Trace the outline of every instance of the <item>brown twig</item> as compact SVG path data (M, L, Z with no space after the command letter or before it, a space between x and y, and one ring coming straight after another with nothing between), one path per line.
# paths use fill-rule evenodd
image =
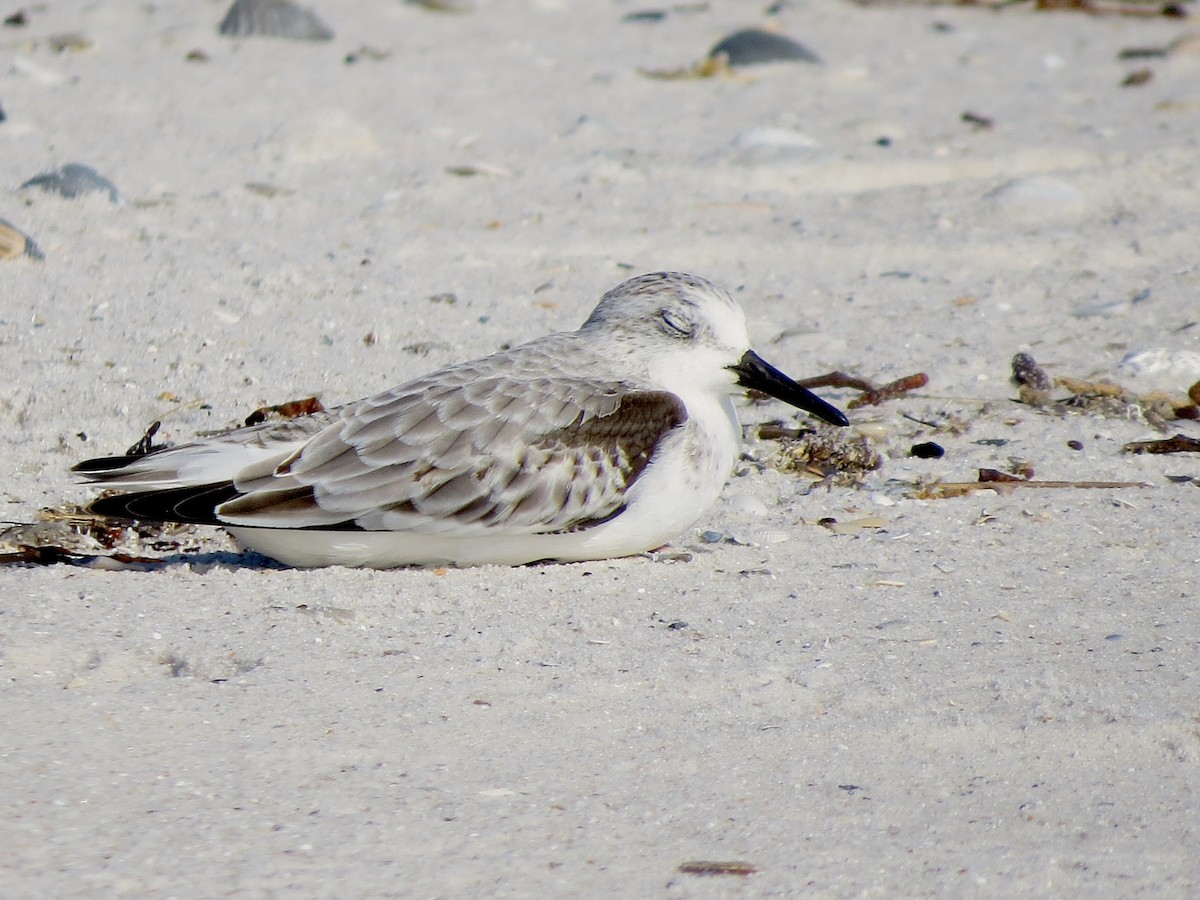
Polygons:
M807 389L827 387L838 388L849 388L860 391L863 395L850 401L847 406L852 409L867 405L879 405L885 402L926 386L929 380L925 373L917 373L900 378L881 386L870 380L860 376L856 376L840 371L834 371L824 375L798 380L798 384Z
M932 499L958 497L982 490L989 490L1005 495L1018 488L1063 489L1113 489L1135 487L1151 487L1143 482L1078 481L1035 480L1027 479L990 469L980 469L977 482L941 482L922 488L921 496Z

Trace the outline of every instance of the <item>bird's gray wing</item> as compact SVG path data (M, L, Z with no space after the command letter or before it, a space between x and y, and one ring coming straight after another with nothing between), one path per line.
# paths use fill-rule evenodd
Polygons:
M623 508L626 491L646 467L662 439L687 419L683 404L674 394L658 391L631 391L619 383L541 374L543 367L499 371L485 360L441 372L339 410L340 417L284 460L245 468L233 482L240 494L217 507L218 519L231 525L268 527L355 528L469 536L501 529L508 533L547 533L582 529L611 518Z

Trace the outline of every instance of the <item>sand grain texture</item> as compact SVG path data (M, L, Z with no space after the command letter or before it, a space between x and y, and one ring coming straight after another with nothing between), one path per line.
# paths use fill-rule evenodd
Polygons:
M726 896L1195 896L1200 889L1196 810L1200 807L1200 492L1197 454L1129 456L1122 446L1160 435L1137 415L1060 414L1015 403L1008 362L1026 350L1054 376L1110 377L1129 352L1197 350L1200 90L1193 56L1121 62L1124 47L1167 46L1189 22L933 7L866 8L825 0L785 5L777 23L824 61L665 82L638 71L692 66L724 35L763 24L758 6L716 0L705 10L623 22L629 3L486 2L453 16L409 4L321 0L312 7L337 35L325 43L231 40L216 34L224 4L174 1L151 4L48 3L29 8L27 26L6 28L0 136L10 219L45 253L0 262L0 493L8 522L88 496L66 473L78 459L124 450L157 418L165 441L231 425L256 408L318 393L327 407L549 330L576 327L603 291L636 272L678 268L733 289L761 352L796 377L843 369L884 381L923 370L929 387L853 418L873 427L885 466L856 487L821 488L770 466L775 444L758 440L719 504L673 546L691 561L635 559L538 568L376 572L278 570L206 532L200 552L150 572L65 567L0 567L0 835L3 896L721 897ZM1025 462L1043 479L1145 482L1146 487L913 498L917 481L962 481ZM71 161L103 171L126 202L17 191L22 182ZM750 863L753 875L696 876L677 869L695 859ZM933 439L948 450L941 460L908 458L908 446ZM55 53L50 36L83 33L91 46ZM848 535L815 523L885 519ZM752 423L785 413L766 405L744 411ZM1148 83L1119 86L1136 67L1152 68Z

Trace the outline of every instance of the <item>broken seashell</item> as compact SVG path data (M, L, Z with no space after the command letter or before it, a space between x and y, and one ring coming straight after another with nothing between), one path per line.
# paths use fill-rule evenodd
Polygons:
M0 260L11 260L23 255L38 260L44 259L44 255L31 238L7 220L0 219Z
M334 37L333 31L327 26L310 10L298 6L288 0L237 0L230 8L219 26L219 33L224 36L237 37L257 36L309 41L327 41Z
M742 66L781 62L797 62L820 63L821 59L814 53L796 41L784 35L757 29L748 29L733 33L716 44L709 53L709 58L714 58L719 54L724 54L730 66Z
M75 198L91 193L107 193L112 203L119 203L121 199L118 189L113 183L90 167L82 164L70 163L50 172L44 173L30 179L21 185L21 190L36 187L51 193L56 193L67 198Z

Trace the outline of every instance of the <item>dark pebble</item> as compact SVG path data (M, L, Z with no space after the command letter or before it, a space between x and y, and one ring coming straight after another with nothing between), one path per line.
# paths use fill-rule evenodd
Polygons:
M776 33L754 29L748 29L729 35L714 46L709 54L710 58L725 53L731 66L742 66L791 61L821 63L820 57L793 39Z
M30 179L21 185L21 189L36 188L68 198L75 198L92 193L107 193L113 203L121 202L119 191L113 183L90 167L82 164L70 163L50 172L41 174Z
M926 442L913 445L910 449L910 455L922 459L935 459L942 458L945 454L944 448L935 442Z
M1084 445L1081 441L1077 440L1071 440L1067 441L1067 447L1073 450L1079 451L1083 450Z

